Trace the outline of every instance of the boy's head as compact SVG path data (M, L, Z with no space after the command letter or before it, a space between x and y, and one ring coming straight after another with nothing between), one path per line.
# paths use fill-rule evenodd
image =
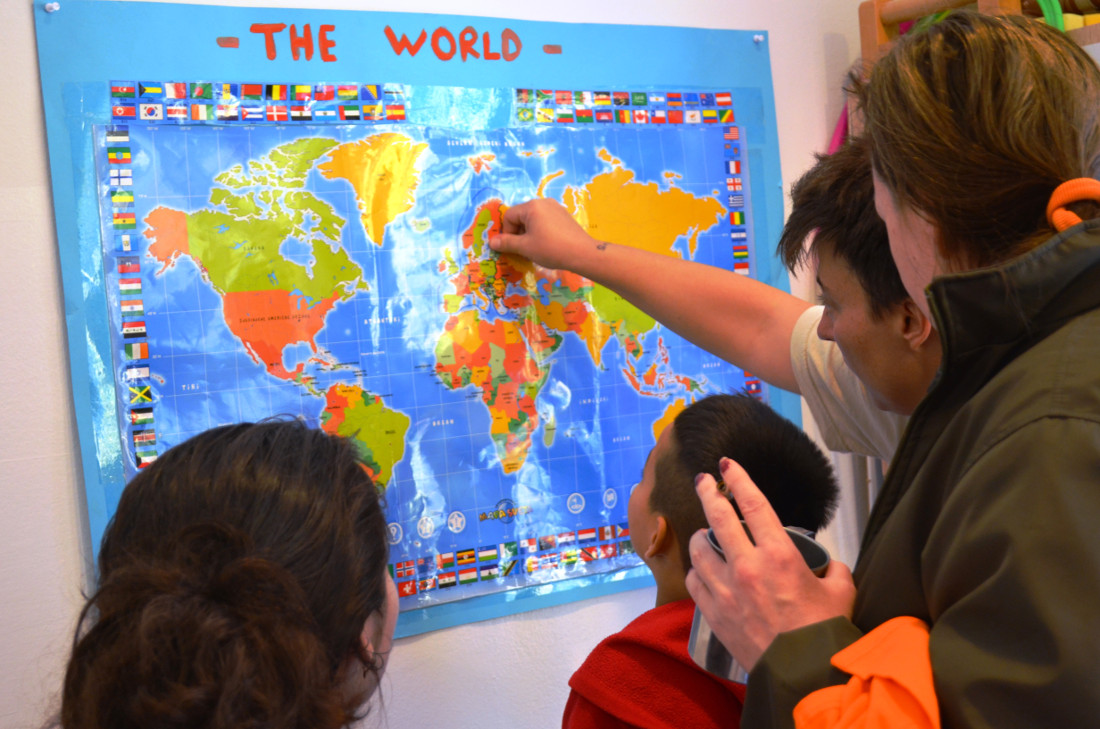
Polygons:
M832 155L818 156L817 163L792 186L792 208L777 249L792 273L809 255L817 265L817 281L824 309L818 333L822 339L836 342L848 366L864 383L878 408L909 415L924 396L939 366L941 355L938 337L931 323L907 293L891 255L886 228L875 209L873 181L869 147L863 138L853 138ZM807 238L812 239L809 248L803 247Z
M632 493L628 507L630 534L637 553L653 568L660 587L661 575L653 559L663 553L673 575L686 573L691 566L687 545L693 533L708 525L694 486L696 474L709 472L721 483L718 462L724 455L738 462L768 499L783 524L817 531L828 523L835 509L839 492L828 459L802 430L750 395L712 395L689 405L661 435L646 461L642 480Z

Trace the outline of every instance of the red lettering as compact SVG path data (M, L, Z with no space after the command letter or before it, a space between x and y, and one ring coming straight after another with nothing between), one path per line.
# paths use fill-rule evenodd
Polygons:
M299 60L300 51L305 50L305 57L307 61L311 60L313 52L313 40L310 26L308 23L303 26L303 35L299 36L295 25L290 25L290 41L292 56L293 60Z
M483 34L483 54L485 60L499 60L501 57L500 53L491 51L490 46L490 35L488 31Z
M334 62L338 59L330 51L335 45L335 40L328 39L328 33L335 30L335 25L322 25L319 30L318 47L322 61L327 62Z
M502 33L502 48L504 60L509 62L515 60L520 54L522 48L522 44L518 35L510 29L506 28ZM514 51L509 47L514 43Z
M403 32L399 41L395 33L390 26L386 26L384 31L390 44L396 55L401 55L402 52L408 51L410 56L414 57L416 56L427 37L426 30L422 30L416 42L412 44Z
M480 58L479 54L474 48L478 35L477 31L471 26L468 26L459 33L459 46L461 59L464 63L469 55L475 58Z
M262 33L265 37L265 47L268 60L275 60L276 56L276 48L274 38L274 34L283 31L287 26L282 23L266 24L260 23L255 23L250 26L251 33Z
M455 38L446 28L441 26L434 31L431 38L431 42L432 48L436 56L441 60L446 61L451 59L455 54L457 50ZM448 49L445 53L440 46L440 41L445 38L447 41L448 45Z

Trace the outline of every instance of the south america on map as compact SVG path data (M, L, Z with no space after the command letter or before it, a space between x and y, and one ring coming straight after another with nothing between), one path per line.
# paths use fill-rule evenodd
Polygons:
M133 225L115 226L104 250L120 262L109 274L109 295L119 354L117 385L130 476L169 447L209 427L276 416L292 416L355 442L372 477L386 492L393 572L404 610L635 565L625 504L659 432L686 406L707 394L760 387L753 377L693 347L608 289L567 271L551 276L522 259L493 252L488 245L508 207L535 197L553 198L596 237L664 255L733 268L746 242L731 234L732 169L721 127L700 125L675 129L550 125L477 132L381 122L373 125L253 126L132 126L104 144L124 145L133 173L127 202Z

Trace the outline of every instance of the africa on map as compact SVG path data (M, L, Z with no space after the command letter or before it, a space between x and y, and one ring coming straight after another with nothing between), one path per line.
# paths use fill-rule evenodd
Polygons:
M522 259L494 254L486 244L508 206L539 196L557 199L597 238L729 268L747 259L744 223L741 168L728 126L702 124L662 128L609 125L532 125L477 132L405 123L284 125L138 125L97 131L107 149L125 149L133 183L103 213L115 223L105 243L112 325L118 353L117 386L129 477L166 449L209 427L279 415L296 417L354 440L387 500L393 573L406 609L636 565L626 523L626 502L658 433L692 400L714 392L761 389L757 380L686 343L612 292L568 271L552 279ZM120 205L131 211L118 225Z

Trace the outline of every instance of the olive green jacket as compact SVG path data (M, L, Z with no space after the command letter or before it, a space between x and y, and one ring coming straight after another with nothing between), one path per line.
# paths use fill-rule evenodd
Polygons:
M1083 223L1003 266L937 278L927 293L943 346L944 360L936 381L912 417L867 526L855 573L858 595L852 620L835 619L779 635L750 674L742 728L792 726L792 707L807 693L849 678L828 665L831 655L883 622L900 615L916 616L931 625L930 654L943 727L1100 727L1100 223Z

